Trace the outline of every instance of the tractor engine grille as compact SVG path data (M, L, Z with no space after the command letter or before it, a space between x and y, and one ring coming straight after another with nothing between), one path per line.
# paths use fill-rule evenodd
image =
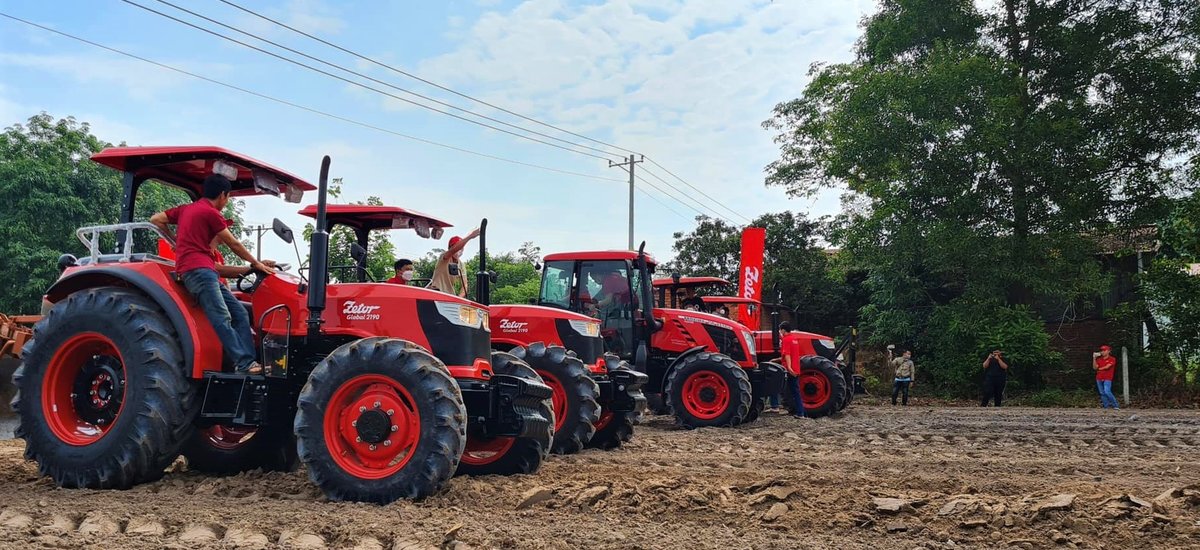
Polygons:
M717 351L732 358L734 361L741 362L747 359L743 346L736 333L732 330L727 328L705 324L704 327L710 337L716 345Z

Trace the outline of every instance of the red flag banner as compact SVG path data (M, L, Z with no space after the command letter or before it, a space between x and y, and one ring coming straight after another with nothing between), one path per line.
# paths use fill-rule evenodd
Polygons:
M741 261L739 277L739 288L742 297L762 302L763 270L765 243L765 228L748 227L743 231L741 249ZM753 330L758 330L761 325L761 306L752 307L748 304L742 304L739 308L739 320L745 325Z

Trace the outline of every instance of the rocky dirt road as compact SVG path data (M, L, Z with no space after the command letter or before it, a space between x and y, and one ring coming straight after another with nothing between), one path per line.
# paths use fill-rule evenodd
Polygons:
M21 459L22 441L0 442L0 546L8 548L469 548L790 548L1200 548L1200 414L1189 411L1132 411L947 408L898 409L855 405L840 418L800 421L770 414L762 421L736 429L676 430L665 417L649 417L629 447L615 452L592 451L550 460L538 475L506 478L456 478L443 494L421 501L379 506L324 502L303 474L247 474L223 479L183 472L182 462L162 481L119 492L56 489L36 475L36 466Z

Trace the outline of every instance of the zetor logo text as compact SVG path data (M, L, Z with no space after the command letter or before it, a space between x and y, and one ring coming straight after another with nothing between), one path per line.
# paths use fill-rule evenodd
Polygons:
M529 323L513 321L506 319L502 319L500 322L500 329L505 332L525 333L529 332L527 327Z
M380 319L380 314L374 313L382 307L380 306L363 304L353 301L347 301L344 305L342 312L343 316L349 320L376 320Z
M745 282L743 292L743 297L749 299L756 299L755 295L758 287L761 276L761 272L758 267L750 266L746 266L744 273L744 278Z

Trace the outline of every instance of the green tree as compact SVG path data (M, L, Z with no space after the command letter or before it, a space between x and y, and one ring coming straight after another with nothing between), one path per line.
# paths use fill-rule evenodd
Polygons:
M9 126L0 136L0 204L4 204L0 235L0 280L6 281L6 291L0 294L0 311L11 313L38 311L41 295L58 278L57 259L63 253L83 254L87 251L75 236L75 230L83 226L118 223L122 189L120 173L88 160L92 155L112 145L91 134L89 125L69 117L57 120L48 114L42 113L29 118L26 123ZM175 188L150 184L139 189L135 218L144 220L154 213L187 202L187 196ZM156 251L154 239L139 231L136 250ZM235 220L235 229L241 228L240 203L232 202L225 214ZM110 250L114 241L109 240L104 247Z
M344 282L357 282L357 275L352 267L357 265L351 254L351 246L358 241L355 232L349 227L338 225L330 230L328 263L332 276ZM394 265L396 258L394 244L388 239L386 229L370 232L368 239L366 269L368 273L368 280L383 281L394 275ZM329 197L335 199L342 195L342 178L334 178L330 183L327 193ZM305 241L310 243L315 227L313 223L306 223L302 233ZM350 204L362 204L382 207L383 203L379 197L371 196L364 202L356 202ZM306 257L306 267L311 258Z
M873 341L915 346L927 357L957 358L956 350L985 348L988 330L959 332L961 339L944 338L948 325L989 319L1023 335L1002 346L1035 345L1018 364L1035 384L1037 368L1056 360L1044 343L1026 332L1043 321L1029 305L1085 302L1106 286L1086 235L1160 220L1188 180L1180 159L1195 159L1200 125L1200 3L1127 0L1001 0L980 11L972 0L882 0L878 12L866 19L854 62L812 67L812 79L800 98L778 105L765 127L779 131L780 158L767 167L767 184L784 187L792 195L807 196L823 188L844 186L867 207L841 217L835 237L858 265L869 269L870 302L861 313ZM948 385L979 365L955 358L941 367Z

